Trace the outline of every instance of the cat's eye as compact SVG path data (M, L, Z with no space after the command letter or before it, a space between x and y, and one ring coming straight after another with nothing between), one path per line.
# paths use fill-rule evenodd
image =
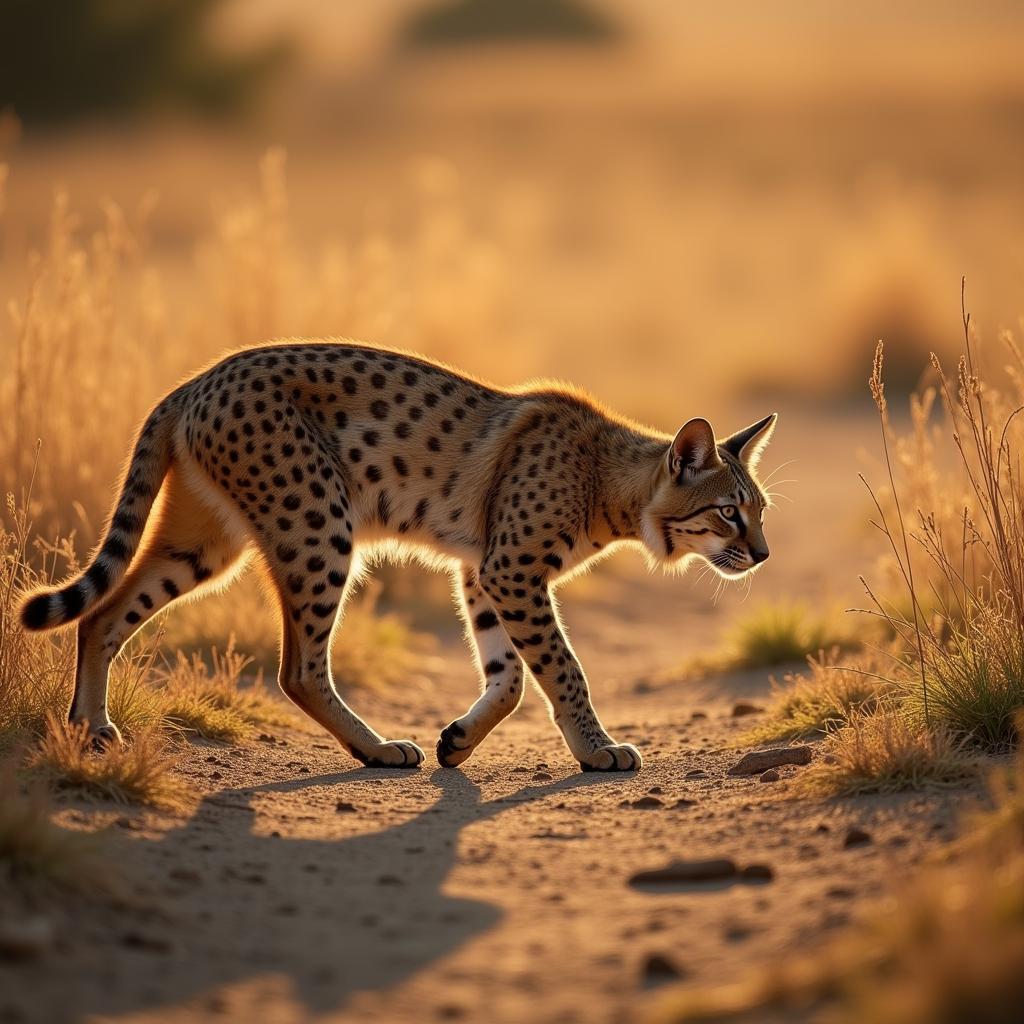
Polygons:
M719 507L719 510L722 516L729 521L735 521L738 515L738 511L735 505L724 505Z

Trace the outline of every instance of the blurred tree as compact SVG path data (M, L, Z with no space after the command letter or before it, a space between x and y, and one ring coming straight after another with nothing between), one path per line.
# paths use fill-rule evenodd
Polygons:
M218 113L234 109L252 94L252 90L285 61L290 49L285 40L276 40L248 53L227 54L212 42L207 31L212 16L223 0L4 0L0 7L0 109L11 108L26 125L70 120L89 115L117 115L164 106Z
M603 15L578 0L448 0L414 15L407 24L404 34L405 41L414 46L460 44L487 42L553 40L592 42L605 42L617 35L617 27Z

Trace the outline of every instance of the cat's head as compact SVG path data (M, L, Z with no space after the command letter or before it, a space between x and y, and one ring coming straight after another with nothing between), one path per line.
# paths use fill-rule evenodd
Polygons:
M681 428L669 446L657 474L653 494L643 513L643 541L653 556L663 563L680 563L689 556L703 558L723 576L731 578L743 576L768 558L769 552L761 521L768 501L755 476L757 463L773 432L777 417L774 413L719 442L706 419L691 419Z

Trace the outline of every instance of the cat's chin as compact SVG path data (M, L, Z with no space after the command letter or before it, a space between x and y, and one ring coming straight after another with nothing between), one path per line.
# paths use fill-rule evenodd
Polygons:
M755 571L757 567L752 565L743 567L722 566L713 562L709 562L716 573L723 578L731 580L741 579L750 575Z

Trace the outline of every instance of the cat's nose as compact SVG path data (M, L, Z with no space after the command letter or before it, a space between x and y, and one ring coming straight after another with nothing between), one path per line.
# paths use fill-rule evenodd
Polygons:
M767 548L750 548L750 555L755 565L763 562L768 559L770 553Z

